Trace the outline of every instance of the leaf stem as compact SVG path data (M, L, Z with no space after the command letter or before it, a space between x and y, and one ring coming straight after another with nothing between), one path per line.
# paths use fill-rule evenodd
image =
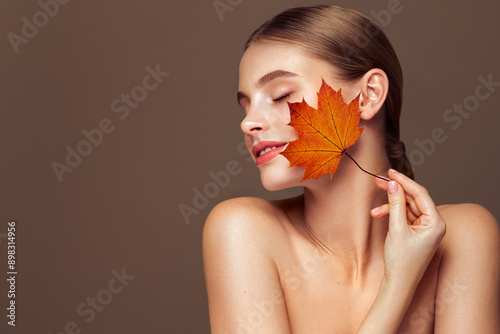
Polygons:
M367 171L360 166L346 151L342 152L351 159L362 171L368 174L378 178L386 181L389 182L390 180L384 177L373 174Z

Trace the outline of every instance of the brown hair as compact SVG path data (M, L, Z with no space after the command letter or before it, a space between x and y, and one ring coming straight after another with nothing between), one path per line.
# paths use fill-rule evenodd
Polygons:
M329 62L339 70L341 79L351 81L358 79L371 69L378 68L385 72L389 81L389 89L385 104L384 127L386 152L390 166L414 180L414 172L405 152L404 142L400 141L399 123L402 104L402 98L403 80L401 67L393 48L387 37L375 23L365 16L353 10L336 6L320 5L319 6L291 8L275 16L252 33L245 45L245 51L252 43L264 40L271 40L294 44L303 48L311 54Z

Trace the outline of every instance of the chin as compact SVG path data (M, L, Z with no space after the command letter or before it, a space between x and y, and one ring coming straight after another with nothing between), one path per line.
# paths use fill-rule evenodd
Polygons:
M305 169L300 167L295 167L289 168L289 162L283 156L278 156L270 162L259 167L260 171L261 181L264 188L269 191L276 191L304 185L300 183L300 182L304 174Z

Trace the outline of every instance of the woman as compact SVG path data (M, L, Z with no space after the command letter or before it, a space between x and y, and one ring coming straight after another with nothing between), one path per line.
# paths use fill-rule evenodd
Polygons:
M412 169L399 138L399 119L402 101L402 73L397 57L383 32L366 17L352 10L331 6L288 9L257 29L248 40L240 65L238 101L247 114L241 124L247 147L259 168L263 185L270 191L303 185L304 195L274 202L255 198L236 198L217 205L207 219L203 235L204 262L212 333L499 333L499 274L500 232L495 218L480 205L468 204L435 206L426 189L414 181ZM390 183L364 173L351 161L344 157L334 175L301 181L305 168L289 166L289 161L280 154L298 135L290 123L290 112L287 102L305 101L315 109L322 78L348 102L359 95L360 127L366 127L355 145L348 149L349 154L368 171L389 178Z

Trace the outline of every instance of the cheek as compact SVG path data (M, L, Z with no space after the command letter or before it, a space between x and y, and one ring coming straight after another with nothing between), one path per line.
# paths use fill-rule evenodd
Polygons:
M354 84L347 84L342 86L342 97L345 103L349 104L355 98L356 98L360 91Z
M310 84L302 91L303 95L303 98L307 104L311 107L315 109L317 109L318 105L318 93L320 89L321 85L321 81L320 83L319 81L318 86L311 84ZM302 98L301 97L300 101L295 101L298 102L302 102Z
M291 120L291 116L290 109L286 103L285 104L282 109L272 121L271 119L273 129L277 132L281 133L285 136L284 140L291 141L296 140L298 137L296 130L290 125Z
M290 121L290 119L288 122L284 123L280 126L279 131L282 135L282 139L288 142L295 141L297 138L298 140L298 134L294 127L293 128L290 124L289 126Z
M318 99L317 94L313 94L315 95L307 96L306 95L305 100L308 105L313 108L316 109L318 108Z
M281 114L282 116L282 122L285 124L289 124L291 120L290 108L289 108L288 104L285 104L285 108L284 106L283 110Z
M252 158L253 160L254 158L254 157L252 153L252 148L253 142L251 137L249 136L245 136L245 145L248 152Z

